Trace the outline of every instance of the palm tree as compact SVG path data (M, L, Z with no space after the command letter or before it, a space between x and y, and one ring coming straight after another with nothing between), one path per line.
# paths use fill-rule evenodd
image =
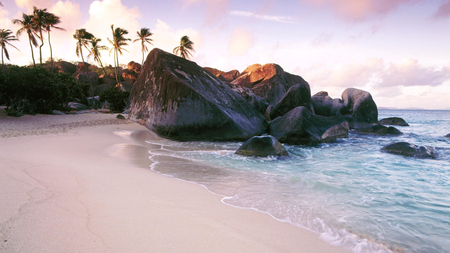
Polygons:
M44 27L48 34L48 39L50 50L51 64L52 70L52 74L54 73L53 60L52 53L52 49L50 37L50 33L52 28L65 31L65 29L60 27L55 26L60 23L61 23L60 17L57 16L52 13L47 13L46 17L45 18L45 27Z
M193 49L194 42L191 41L188 36L183 36L180 41L180 45L174 48L173 53L177 55L178 55L179 52L181 54L179 55L185 59L189 59L190 58L189 55L192 56L192 53L188 50L191 50L195 52L194 47Z
M14 33L9 29L0 29L0 43L2 54L2 68L4 71L4 53L8 60L10 60L8 50L7 52L6 45L9 45L15 48L19 51L21 51L9 42L13 41L17 41L18 39L13 35L10 34Z
M141 41L142 53L142 67L144 63L144 54L149 51L148 50L147 45L146 47L145 43L152 45L151 41L154 41L150 38L149 37L154 34L152 33L151 33L149 28L141 28L140 31L137 31L138 39L134 39L133 43L140 40Z
M73 38L77 40L76 47L76 54L79 58L81 56L83 63L84 67L85 65L85 63L82 50L83 47L89 50L88 46L89 41L94 37L93 34L90 33L86 31L87 30L83 28L81 29L77 29L74 35L73 34ZM86 72L87 72L87 68L85 67Z
M112 49L111 47L110 54L114 49L115 67L116 80L118 84L119 83L118 74L119 61L118 60L118 54L123 55L122 50L128 51L122 47L129 45L126 41L130 41L132 39L126 38L125 39L124 35L128 34L128 31L124 29L118 27L114 29L114 25L111 25L112 35L112 39L108 38L109 43L112 44Z
M16 37L18 37L24 32L26 32L28 36L31 52L33 62L33 66L35 66L35 62L33 46L37 48L38 44L36 38L37 34L34 30L33 28L32 15L28 15L23 13L22 18L23 19L16 19L12 20L13 24L18 25L22 26L21 27L16 33Z
M41 45L39 46L40 60L40 66L42 66L42 48L44 44L43 37L43 31L46 27L46 19L48 14L47 9L38 9L38 8L34 6L33 9L33 15L32 20L34 24L34 30L40 35L38 36L41 41Z
M76 47L76 54L79 58L81 56L84 68L86 73L88 73L88 69L86 66L83 55L82 49L85 48L89 51L88 44L90 40L94 37L92 33L87 32L86 29L82 28L83 29L77 29L74 35L73 34L73 38L77 40ZM92 81L90 77L88 77L90 82L91 87L93 91L93 88Z
M101 40L100 38L93 37L89 40L90 46L89 50L90 54L87 56L93 56L94 60L100 65L104 73L105 77L108 81L111 85L111 83L106 72L104 67L101 61L101 54L100 50L106 50L110 49L106 46L98 44L102 41Z

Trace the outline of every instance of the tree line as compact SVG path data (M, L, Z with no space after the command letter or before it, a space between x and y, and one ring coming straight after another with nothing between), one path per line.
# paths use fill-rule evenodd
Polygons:
M46 9L40 9L34 6L32 15L23 13L21 19L13 19L12 23L20 26L15 35L10 29L0 29L0 42L2 58L2 67L4 70L4 55L10 61L10 57L6 46L10 46L21 51L11 43L17 40L22 34L26 33L28 38L31 51L31 56L34 68L36 65L34 53L34 48L39 47L39 63L42 68L42 48L44 45L44 34L46 33L50 51L52 75L54 73L53 60L51 41L51 31L55 29L65 31L65 29L58 26L61 22L60 18ZM111 48L101 44L101 39L96 37L91 33L82 28L75 31L73 37L76 41L76 55L81 58L84 66L86 66L83 53L83 48L87 50L88 56L92 56L97 64L98 63L106 75L101 59L101 51L110 49L109 54L114 53L115 76L118 83L119 54L123 56L123 51L128 51L123 47L128 46L127 42L132 40L125 37L129 32L125 29L111 25L112 36L107 38L109 43L111 44ZM195 51L193 47L194 43L190 40L188 36L181 36L180 44L174 48L173 53L189 60L192 55L191 51ZM141 43L142 61L143 66L145 53L149 52L147 44L153 45L152 42L150 29L145 27L137 31L137 38L132 41Z

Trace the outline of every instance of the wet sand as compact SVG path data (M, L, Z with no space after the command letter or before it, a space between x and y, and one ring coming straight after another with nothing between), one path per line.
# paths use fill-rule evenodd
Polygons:
M0 214L0 252L348 252L340 248L333 247L318 239L318 235L286 223L277 221L268 215L251 210L234 208L221 203L221 197L210 193L201 186L157 174L149 169L150 160L146 158L148 146L142 140L146 138L157 138L141 125L125 120L117 120L113 114L83 114L79 115L42 115L14 118L0 115Z

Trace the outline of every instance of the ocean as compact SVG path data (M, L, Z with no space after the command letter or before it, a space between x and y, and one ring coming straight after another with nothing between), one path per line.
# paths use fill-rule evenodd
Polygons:
M154 162L150 168L159 173L201 185L213 193L223 196L222 203L239 208L247 208L270 214L274 218L317 233L327 243L349 249L355 252L450 252L450 138L443 137L450 133L450 111L432 110L395 110L381 109L378 118L401 117L411 125L407 127L395 126L405 134L398 136L377 136L357 134L351 130L349 137L335 142L312 146L298 145L284 145L291 157L286 159L245 157L233 154L242 143L232 142L178 142L167 140L152 141L148 157ZM435 147L438 159L424 159L398 156L379 151L384 145L401 141Z

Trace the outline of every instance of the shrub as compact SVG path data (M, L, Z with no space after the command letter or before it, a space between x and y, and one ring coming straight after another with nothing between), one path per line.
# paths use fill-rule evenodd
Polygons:
M110 105L111 111L121 111L125 108L127 99L128 99L130 93L122 91L119 87L113 86L111 87L99 94L100 101L106 101L111 104Z
M9 115L15 116L19 116L23 113L33 114L40 113L50 113L54 110L69 110L68 102L82 99L83 96L82 91L73 77L67 74L59 73L53 75L48 71L40 67L29 68L16 66L13 66L0 73L0 104L4 104Z

